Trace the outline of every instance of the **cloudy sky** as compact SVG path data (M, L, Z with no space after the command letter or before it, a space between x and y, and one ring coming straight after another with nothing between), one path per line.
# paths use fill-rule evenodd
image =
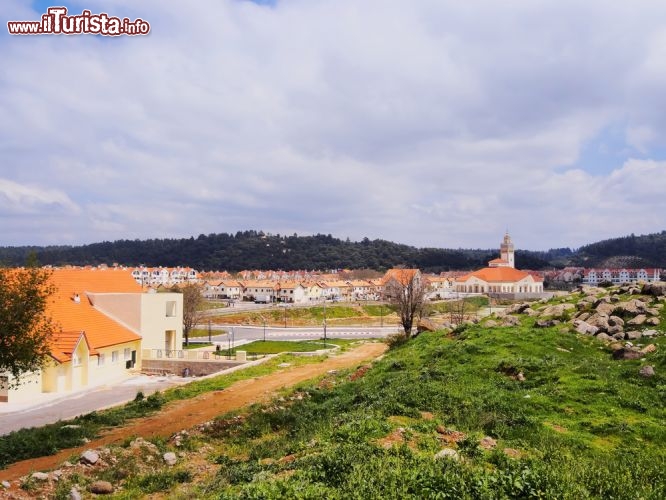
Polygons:
M73 244L128 238L177 237L252 229L284 234L330 233L341 238L382 238L423 247L495 247L508 227L518 248L575 247L604 238L666 230L666 4L663 0L623 2L564 0L483 1L471 0L201 0L190 2L165 0L57 1L77 14L84 10L149 21L152 33L138 37L64 36L9 36L7 20L38 20L52 2L21 0L0 1L0 245Z

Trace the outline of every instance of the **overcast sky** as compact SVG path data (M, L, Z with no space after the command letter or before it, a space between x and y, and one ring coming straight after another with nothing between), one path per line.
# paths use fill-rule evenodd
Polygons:
M119 239L177 237L252 229L284 234L330 233L340 238L381 238L419 246L495 248L508 227L517 248L575 247L604 238L666 230L666 1L610 2L606 0L507 1L443 0L279 0L275 1L201 0L194 2L162 0L64 1L72 14L86 9L150 22L151 34L137 37L65 36L9 36L7 20L39 20L51 1L1 0L0 13L0 245L76 244Z

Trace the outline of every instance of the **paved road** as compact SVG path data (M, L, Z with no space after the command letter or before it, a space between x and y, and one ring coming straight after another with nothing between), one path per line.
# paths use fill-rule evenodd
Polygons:
M137 376L113 385L107 385L95 387L87 390L45 401L37 406L33 404L5 406L3 412L14 410L8 413L0 413L0 436L22 428L40 426L68 419L94 411L124 403L133 399L140 390L147 396L157 391L184 383L185 379L178 377L159 377Z
M324 327L283 328L271 327L255 326L223 325L211 325L211 342L219 342L225 345L232 341L235 343L241 341L264 340L264 330L266 340L299 340L320 339L324 337ZM326 327L326 338L362 339L367 338L384 338L399 331L397 326L383 327ZM208 342L208 337L191 338L192 341ZM196 328L206 329L208 325L200 325ZM225 330L223 334L215 334L221 330Z

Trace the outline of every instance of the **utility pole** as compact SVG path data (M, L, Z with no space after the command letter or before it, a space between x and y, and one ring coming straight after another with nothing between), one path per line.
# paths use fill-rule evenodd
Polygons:
M209 343L212 343L211 325L211 322L209 319L208 324L208 339Z
M380 304L380 326L383 327L383 304Z
M264 317L263 322L263 340L265 343L266 339L266 321Z

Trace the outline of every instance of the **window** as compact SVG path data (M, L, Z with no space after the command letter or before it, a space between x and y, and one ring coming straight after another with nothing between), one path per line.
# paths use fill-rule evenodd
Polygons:
M125 348L124 351L124 360L126 361L130 359L131 357L131 349L129 348Z
M105 354L100 353L98 356L98 361L97 365L99 366L103 366L105 363Z
M167 301L166 306L166 316L169 317L175 317L176 315L176 301Z
M72 365L75 366L80 366L81 364L81 359L78 353L74 352L72 356Z
M112 354L112 363L117 363L119 359L119 351L113 351Z

